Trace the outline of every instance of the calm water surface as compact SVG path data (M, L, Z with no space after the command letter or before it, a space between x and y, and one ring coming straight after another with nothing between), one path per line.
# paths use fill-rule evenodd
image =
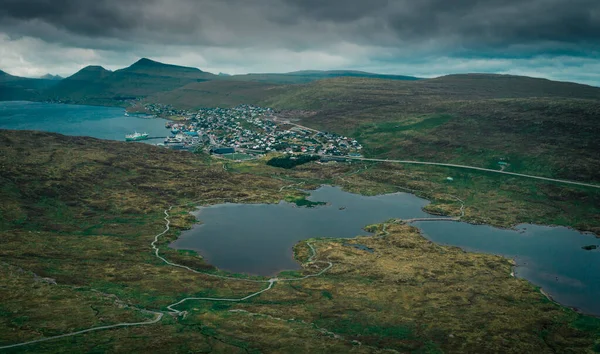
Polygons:
M311 208L300 208L292 204L284 202L277 204L224 204L200 208L194 215L204 224L194 226L192 230L184 232L180 238L171 245L175 248L197 250L209 263L221 269L236 272L263 275L272 275L282 270L300 269L300 265L293 259L292 247L299 241L315 237L327 237L348 238L360 235L369 235L362 228L369 224L381 222L394 217L410 218L428 216L421 209L429 202L410 194L402 193L368 197L343 192L338 188L324 186L311 193L310 200L328 202L328 205Z
M584 312L600 315L600 254L599 250L587 251L581 247L593 244L600 244L600 240L589 234L580 233L574 230L562 227L554 227L525 224L519 225L514 229L500 229L485 225L473 225L465 223L451 222L438 223L434 222L416 222L412 225L419 227L426 238L441 244L458 246L466 250L503 255L516 260L515 275L528 280L534 284L540 286L557 301L566 305L576 307Z
M299 269L299 264L293 260L292 247L299 241L314 237L350 238L359 235L369 235L362 228L369 224L382 222L391 218L411 218L429 216L420 209L429 202L410 194L400 193L370 197L347 193L336 187L324 186L311 193L310 200L328 202L328 205L314 208L300 208L285 202L277 204L224 204L200 208L194 215L203 223L184 233L171 246L178 249L190 249L198 251L211 264L221 269L235 272L270 276L282 270ZM427 238L435 242L462 247L467 250L504 255L516 259L518 266L515 270L516 275L526 279L539 286L564 305L576 307L587 313L600 315L600 251L584 251L581 246L600 243L593 235L583 234L569 228L521 225L514 230L456 222L418 222L413 225L419 227Z
M143 118L135 115L125 116L123 108L42 103L34 102L10 101L8 102L0 102L0 128L4 129L27 130L38 130L78 136L89 136L103 139L124 141L126 135L135 131L148 133L152 136L166 136L168 132L165 128L165 120L154 118ZM153 143L160 142L164 139L143 141Z

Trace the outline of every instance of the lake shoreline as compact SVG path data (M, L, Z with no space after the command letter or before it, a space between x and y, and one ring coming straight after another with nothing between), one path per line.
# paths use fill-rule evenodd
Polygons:
M113 141L125 142L125 135L134 133L135 131L148 133L152 136L164 136L169 135L164 124L168 121L151 115L125 115L126 111L121 107L112 107L68 104L64 103L48 103L32 101L0 101L0 128L10 130L31 130L55 133L71 136L84 136ZM147 144L157 143L157 140L141 141Z
M512 274L516 277L525 280L532 285L544 290L545 293L552 297L553 301L565 307L571 308L580 313L593 316L599 316L600 312L590 312L583 310L577 305L572 305L567 301L558 302L555 292L551 289L547 289L543 282L541 284L539 278L534 277L517 270L526 270L535 274L537 268L528 268L527 263L523 264L519 258L523 258L523 254L510 255L500 251L494 252L453 244L441 242L431 239L423 228L416 225L410 225L418 229L421 237L442 246L458 247L464 251L472 253L489 254L500 256L512 262ZM451 224L464 224L475 227L477 226L490 228L496 231L510 232L515 237L532 238L532 233L539 229L545 232L576 232L578 236L588 238L594 234L589 232L581 232L572 228L568 228L560 226L554 226L530 224L518 224L511 228L499 228L494 226L483 224L473 224L460 221ZM276 206L289 204L287 207L298 210L305 209L284 201L280 201L276 204L255 203L251 204L239 203L233 203L215 204L207 206L200 206L198 210L191 212L199 223L206 224L206 218L199 217L199 211L208 210L218 208L227 208L232 209L248 207L259 207L262 205L269 205ZM292 250L307 239L315 238L325 240L341 239L350 240L366 236L372 237L372 234L356 233L352 236L345 237L335 236L323 238L312 234L304 239L299 240L286 249L286 254L288 254L290 249ZM250 272L250 271L237 269L227 270L232 268L219 266L218 262L208 262L216 268L222 270L232 273L251 274L258 274L264 276L264 274ZM341 188L324 185L312 191L306 190L311 194L307 199L330 202L329 200L313 197L312 193L324 187L336 189L341 192ZM283 271L298 271L298 268L282 266L271 272L270 275L276 274ZM317 206L315 210L323 209L328 207L342 212L345 210L338 210L338 206L335 202L325 206ZM396 192L398 193L385 194L378 196L403 195L417 196L407 192ZM300 267L301 261L296 258L292 251L291 258ZM369 223L361 225L361 231L366 232L364 229ZM419 210L429 216L433 215L422 210ZM424 223L433 223L433 221L418 221ZM175 243L182 237L189 235L182 234ZM422 199L428 203L429 201L418 196L417 198ZM374 224L382 224L381 219ZM357 195L363 198L370 198L365 196ZM183 249L194 249L192 248L180 247ZM426 207L426 204L420 207ZM202 253L198 253L203 257ZM568 275L565 279L569 279ZM564 277L560 275L561 279Z

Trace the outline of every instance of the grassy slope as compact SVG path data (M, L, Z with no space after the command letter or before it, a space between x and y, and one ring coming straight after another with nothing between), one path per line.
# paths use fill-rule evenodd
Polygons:
M1 271L0 343L10 343L100 325L149 317L132 308L160 309L186 295L211 296L243 296L259 289L255 284L217 280L164 265L152 256L148 243L163 228L162 209L168 205L203 198L248 196L248 201L273 201L286 196L278 191L290 183L283 171L266 167L262 171L277 173L279 179L225 171L220 164L200 156L164 150L138 143L127 144L43 133L0 131L1 197ZM285 352L293 349L314 352L380 352L386 348L418 352L481 352L486 351L541 352L563 351L590 352L599 345L600 322L553 304L526 282L509 277L510 263L501 257L473 254L431 244L409 226L387 225L388 237L355 240L374 249L374 254L342 246L342 242L327 240L316 242L319 259L329 259L337 263L328 275L299 283L277 284L273 290L242 304L228 304L193 301L179 307L190 311L188 317L176 319L167 316L157 325L92 333L23 348L14 352L83 352L94 351L151 352ZM321 180L326 173L343 174L343 178L351 179L350 169L342 165L321 171L310 170L319 166L310 164L299 171L305 181ZM192 223L185 207L173 209L172 230L161 247ZM168 257L201 269L214 271L194 254L167 251ZM301 243L295 249L298 260L307 259L307 247ZM50 285L29 272L55 279L58 285Z
M394 75L378 74L359 71L342 70L322 71L314 71L306 70L287 73L260 73L237 75L226 77L226 80L259 82L275 84L300 84L329 78L340 77L364 77L384 79L395 80L418 80L418 78L409 76Z
M456 75L436 79L413 82L346 78L319 81L311 84L288 88L282 93L267 99L262 103L285 109L312 109L318 114L303 118L303 124L356 137L364 143L368 156L460 163L499 168L497 163L502 157L509 162L508 171L528 173L587 181L600 181L596 168L600 163L600 146L596 141L600 133L600 88L582 85L521 77L494 75Z
M43 92L43 96L49 99L61 100L75 103L80 102L87 102L99 104L103 103L110 105L110 98L112 94L109 91L109 86L106 81L112 72L99 66L89 66L82 69L73 75L60 81L57 85ZM105 93L99 96L100 91Z
M517 177L441 167L375 163L355 163L349 164L331 163L324 165L312 164L302 165L290 170L277 169L264 165L264 161L251 161L238 164L231 164L229 169L233 171L282 178L290 183L309 182L314 186L322 184L342 185L348 191L369 195L408 191L433 201L426 208L430 213L459 216L461 203L455 198L465 201L465 214L462 220L477 223L483 223L501 227L511 227L520 223L527 223L568 226L600 235L600 191L586 187L566 186L562 184L544 182ZM453 176L454 182L445 181L448 176Z
M56 85L57 81L45 79L36 79L19 77L11 75L0 70L0 100L34 100L39 98L40 91Z
M191 109L203 107L232 107L241 104L254 104L260 102L266 97L278 94L282 89L281 85L269 83L221 80L216 81L200 82L192 83L177 89L166 92L162 92L149 97L144 101L167 103L175 107L182 109Z

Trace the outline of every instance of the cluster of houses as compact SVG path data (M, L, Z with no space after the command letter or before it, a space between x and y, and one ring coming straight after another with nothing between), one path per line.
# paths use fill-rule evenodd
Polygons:
M276 113L270 108L266 108L249 105L241 105L234 108L205 108L191 113L185 111L184 120L177 122L170 122L165 126L171 130L172 136L165 140L165 145L177 148L191 148L202 146L215 153L229 153L233 151L243 152L251 154L262 154L270 152L300 153L315 154L326 156L359 156L362 146L354 139L330 133L315 131L286 122L276 121Z
M170 105L168 105L157 103L145 103L144 106L145 113L146 112L153 115L165 117L174 116L187 116L191 115L191 111L176 109Z

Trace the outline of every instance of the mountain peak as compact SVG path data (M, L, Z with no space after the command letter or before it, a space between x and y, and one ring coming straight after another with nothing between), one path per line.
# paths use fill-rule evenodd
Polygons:
M156 66L169 65L167 64L161 63L157 61L152 60L147 58L142 58L138 60L138 61L131 65L131 67L150 66Z
M11 77L14 76L2 70L0 70L0 77Z
M90 65L81 69L79 72L111 72L101 66L97 65Z
M46 74L40 77L40 79L53 80L61 80L64 78L58 75L53 75L49 73Z
M3 81L12 81L17 80L22 78L15 76L1 70L0 71L0 80Z
M127 68L119 70L132 71L159 70L168 70L172 71L174 70L179 71L194 72L203 73L200 69L194 67L190 67L168 64L160 62L146 58L141 58L133 64Z
M112 72L106 69L101 66L94 65L90 65L83 68L71 76L66 79L75 80L97 80L102 79L107 76L111 74Z

